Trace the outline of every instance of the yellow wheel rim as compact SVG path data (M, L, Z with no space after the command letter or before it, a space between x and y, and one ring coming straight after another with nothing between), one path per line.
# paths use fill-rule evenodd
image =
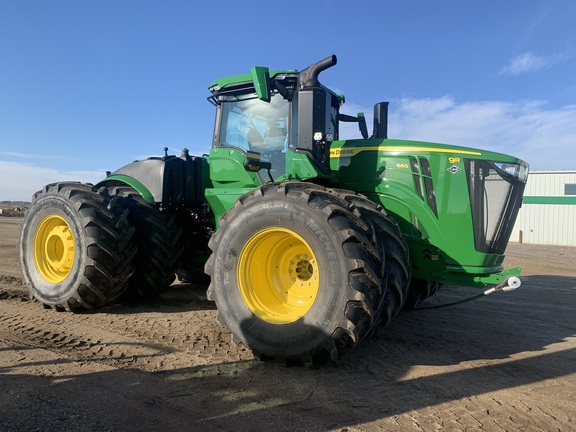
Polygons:
M41 275L46 281L54 284L63 281L69 274L74 262L75 252L75 244L73 235L67 222L60 216L53 215L47 217L41 222L35 235L34 244L34 257L36 266Z
M238 266L238 282L240 291L244 301L250 311L263 320L275 324L285 324L293 322L304 316L311 308L318 294L320 278L317 259L306 241L297 234L290 230L281 228L269 228L254 235L245 246L240 255Z

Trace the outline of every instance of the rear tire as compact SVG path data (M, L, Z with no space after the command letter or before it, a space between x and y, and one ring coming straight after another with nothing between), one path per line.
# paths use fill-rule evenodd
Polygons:
M81 183L64 182L47 185L42 191L37 192L23 222L20 240L20 258L24 276L32 296L48 307L68 310L84 308L89 309L100 307L117 299L127 287L128 280L134 270L133 259L136 253L136 247L133 240L134 229L127 220L127 212L118 207L105 190Z
M212 236L209 245L213 252L206 265L206 273L212 276L207 298L216 302L219 320L231 330L235 343L242 343L251 349L258 359L271 359L288 364L318 365L334 359L356 345L375 326L380 310L376 302L383 296L379 275L382 264L378 255L367 236L368 227L348 209L349 205L328 190L312 184L290 182L278 184L267 184L239 198L234 207L221 217L219 230Z
M138 249L135 261L136 270L129 281L129 286L125 296L147 298L156 295L170 286L175 279L184 247L182 241L182 229L177 222L177 216L175 212L161 211L153 205L144 200L138 192L133 188L122 185L120 186L107 186L110 194L119 199L119 204L128 211L128 220L136 229L135 239Z

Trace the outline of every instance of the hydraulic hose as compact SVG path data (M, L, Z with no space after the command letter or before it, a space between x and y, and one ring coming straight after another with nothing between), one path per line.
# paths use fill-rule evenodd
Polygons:
M438 305L431 306L419 307L412 310L423 310L438 309L465 303L487 296L499 291L503 291L503 292L515 290L521 286L521 281L518 277L514 276L510 276L504 280L499 284L481 293L471 297L457 301Z

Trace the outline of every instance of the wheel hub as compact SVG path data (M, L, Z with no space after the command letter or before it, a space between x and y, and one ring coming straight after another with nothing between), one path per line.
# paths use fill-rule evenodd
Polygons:
M318 294L320 277L317 260L310 247L304 239L293 231L282 228L269 228L254 235L246 244L241 252L238 264L238 282L241 294L248 308L258 317L268 322L276 324L285 324L293 322L304 316L311 308Z
M296 255L295 258L296 262L293 260L290 261L289 274L293 275L293 281L296 282L296 279L303 281L309 281L313 276L315 270L313 265L314 259L309 260L307 255L305 254L303 255ZM306 284L311 285L311 283L309 282Z
M34 248L34 256L36 267L44 279L51 283L59 283L67 277L73 265L75 256L75 244L73 235L67 222L59 216L53 215L47 217L41 222L35 235Z

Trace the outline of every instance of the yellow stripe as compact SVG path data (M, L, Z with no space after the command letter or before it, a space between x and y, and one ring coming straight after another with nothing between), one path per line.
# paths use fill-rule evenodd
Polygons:
M480 156L483 154L476 151L449 149L445 149L429 147L387 146L380 146L378 147L361 147L330 149L330 158L349 157L354 156L363 151L375 151L398 152L432 152L439 153L460 154Z
M261 156L260 153L256 152L246 151L246 154L247 158L256 160L260 160Z

